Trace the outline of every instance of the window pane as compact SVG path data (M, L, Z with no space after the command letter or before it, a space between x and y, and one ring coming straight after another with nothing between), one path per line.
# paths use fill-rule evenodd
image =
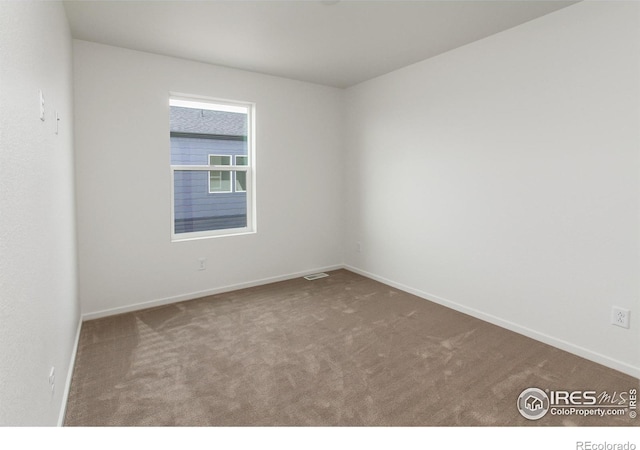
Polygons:
M235 228L242 228L247 226L247 212L246 193L222 193L212 194L208 192L207 186L211 171L192 171L174 170L174 229L176 234L194 232ZM212 171L220 174L221 180L226 176L230 180L230 171Z
M229 155L209 155L209 165L231 165L231 156Z
M247 165L248 157L246 156L236 156L235 158L236 160L235 165L241 166L245 166Z
M237 192L241 192L246 191L246 172L242 171L236 171L235 174L236 183L235 184L235 191Z
M210 174L209 191L210 193L225 192L231 192L231 171L210 171L209 174Z

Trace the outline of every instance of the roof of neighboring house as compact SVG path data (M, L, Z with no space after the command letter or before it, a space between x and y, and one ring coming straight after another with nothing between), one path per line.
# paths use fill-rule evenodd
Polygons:
M247 136L247 117L245 114L230 112L217 111L171 106L170 109L170 131L173 132L237 136Z

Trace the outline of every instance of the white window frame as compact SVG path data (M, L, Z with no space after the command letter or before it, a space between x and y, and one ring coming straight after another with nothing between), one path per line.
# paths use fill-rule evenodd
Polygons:
M211 184L211 172L224 172L219 170L210 170L208 178L208 194L228 194L234 192L235 182L235 177L230 174L229 183L229 190L225 191L219 190L212 191ZM228 157L230 163L229 165L225 165L222 167L228 167L232 166L234 159L232 155L224 154L208 154L208 162L210 163L212 156L217 157ZM210 164L210 167L218 167L220 166Z
M257 233L256 212L256 196L255 187L256 183L255 114L256 105L254 103L212 98L175 93L169 93L169 106L178 106L219 111L240 112L247 114L247 165L238 166L234 165L225 166L213 165L170 165L171 215L170 229L172 242L187 241L197 239L212 238ZM183 233L175 233L175 208L174 175L177 170L190 171L228 171L233 172L241 171L246 172L246 191L240 191L246 193L247 223L246 227ZM232 177L232 191L235 187L235 177ZM171 150L169 146L169 154Z

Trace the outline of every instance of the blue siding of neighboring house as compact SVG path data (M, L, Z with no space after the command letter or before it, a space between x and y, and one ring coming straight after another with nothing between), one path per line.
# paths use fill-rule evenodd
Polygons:
M177 233L244 227L247 225L246 218L247 210L246 193L242 192L220 193L209 193L208 179L209 171L174 171L174 197L175 231ZM203 138L179 137L171 137L171 165L208 165L208 155L212 154L227 155L247 155L247 141L209 139Z

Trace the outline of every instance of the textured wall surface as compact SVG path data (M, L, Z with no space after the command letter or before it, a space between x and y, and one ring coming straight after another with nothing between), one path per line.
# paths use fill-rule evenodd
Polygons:
M72 44L63 7L59 2L0 2L0 425L54 425L58 423L79 316L76 292L76 260L73 169ZM39 116L39 93L41 89L45 99L45 122ZM55 388L53 393L49 386L50 367L55 367ZM56 133L55 110L61 119Z
M342 132L342 90L81 41L74 41L74 79L76 116L77 180L80 295L83 313L113 312L149 302L166 299L171 300L231 286L338 265L342 262L343 137ZM256 233L171 243L171 188L169 126L169 93L256 103ZM208 260L207 270L198 271L200 257Z
M611 305L639 311L640 235L639 213L640 31L637 2L582 2L485 39L352 88L348 91L347 192L347 264L396 283L427 297L627 371L640 374L640 321L634 320L629 330L610 325Z

